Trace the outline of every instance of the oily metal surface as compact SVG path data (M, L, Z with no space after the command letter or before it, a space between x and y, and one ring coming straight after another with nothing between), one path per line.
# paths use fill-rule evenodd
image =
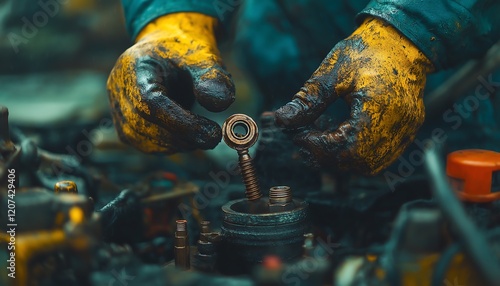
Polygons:
M307 210L308 203L298 200L293 200L297 207L289 211L272 212L267 208L261 208L256 212L252 212L252 205L256 202L250 202L244 199L241 200L231 201L222 207L223 213L223 223L221 229L222 243L219 261L227 274L242 274L247 273L263 260L267 256L271 255L279 257L283 261L293 261L302 255L303 235L308 232L309 228ZM261 198L261 202L267 201L267 198Z
M276 213L246 213L236 210L234 210L248 201L245 198L240 200L230 201L222 207L224 222L227 222L242 225L249 225L260 226L267 225L274 226L280 224L290 223L303 220L307 218L307 209L308 203L300 200L294 200L296 207L294 210Z

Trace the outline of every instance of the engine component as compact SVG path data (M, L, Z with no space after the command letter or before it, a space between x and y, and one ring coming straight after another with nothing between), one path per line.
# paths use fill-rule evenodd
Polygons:
M271 255L278 257L285 262L295 260L302 255L303 236L307 231L307 203L300 200L293 200L290 188L286 186L271 187L269 198L263 198L259 188L254 166L247 150L258 140L258 129L256 124L249 116L242 114L234 114L225 121L223 127L223 138L227 145L238 152L241 172L246 188L246 199L231 201L222 207L223 215L223 222L221 230L221 250L218 259L218 267L222 272L230 274L240 274L247 273L257 264L263 261L264 257Z
M500 42L495 43L497 44L492 45L486 54L481 59L475 60L471 60L462 67L444 82L425 97L426 122L435 122L428 119L434 119L442 115L444 111L468 91L473 89L477 84L477 79L485 75L491 74L493 72L500 66Z
M10 138L9 130L8 117L8 110L5 106L0 106L0 155L5 156L9 153L13 152L15 149L15 147L13 143Z
M249 201L256 201L262 197L259 187L255 169L252 162L252 159L248 152L250 147L254 145L258 138L258 129L256 123L249 116L242 114L234 114L225 121L222 128L224 141L230 147L234 149L238 152L240 169L246 189L246 196ZM239 128L243 129L242 132L237 130Z
M479 203L484 202L491 202L500 199L500 153L492 151L472 149L470 150L463 150L450 153L447 157L446 173L452 186L452 188L462 200L466 201Z
M43 281L55 273L60 272L69 265L79 265L73 270L75 276L84 285L88 280L91 263L89 252L95 243L98 236L95 225L90 219L90 208L88 199L80 195L66 194L55 194L39 189L31 189L20 192L16 195L16 206L30 211L28 212L19 212L16 218L15 228L10 228L10 232L14 231L15 239L13 244L9 232L9 228L5 229L7 217L2 218L2 232L0 236L0 245L2 249L7 249L7 243L15 246L14 272L16 273L16 279L2 276L0 280L1 285L42 285ZM0 201L2 213L7 213L7 195L1 194ZM36 214L36 220L33 219L33 214ZM74 264L68 262L78 261Z
M452 283L462 285L485 285L484 281L472 265L470 260L465 259L464 253L457 253L449 259L448 263L444 269L437 268L449 247L455 248L455 244L451 243L452 238L442 212L433 201L414 201L403 206L397 218L391 237L384 250L380 255L368 255L361 257L346 259L336 274L336 285L346 286L363 285L397 285L418 286L435 285L430 282L436 277L440 277L437 285L456 285Z
M11 140L9 131L8 116L8 110L5 106L0 106L0 178L2 181L6 181L8 168L12 168L19 160L21 153L19 149L14 144ZM0 188L4 188L3 183Z
M54 187L54 192L57 194L61 193L78 194L78 192L77 185L72 181L59 181L61 182L57 182Z
M188 270L190 267L190 249L188 236L187 229L187 220L176 220L175 243L175 263L176 267Z
M216 258L216 254L215 243L219 240L220 234L211 232L210 227L210 221L202 221L201 224L200 237L197 243L197 253L194 255L193 268L203 272L214 272L215 268Z
M265 210L261 209L259 213L250 212L248 203L246 199L232 201L223 206L222 244L222 249L219 260L220 268L230 274L239 274L247 272L256 264L261 262L266 255L274 255L287 262L300 258L303 252L302 245L304 240L303 235L308 231L307 216L307 203L300 200L294 200L289 196L290 201L277 209L275 204L269 201L269 208Z
M460 238L463 244L465 249L471 260L487 282L491 285L497 285L500 280L500 274L497 269L500 269L500 262L495 254L493 254L485 236L467 215L463 207L453 193L447 181L444 172L443 164L439 159L436 148L426 150L425 156L427 169L433 182L433 191L437 201L443 213L450 223L454 230Z
M286 186L275 186L270 189L269 194L269 210L272 212L285 211L292 210L295 205L292 196L290 187Z
M51 190L57 182L63 177L81 180L80 191L95 200L97 199L97 189L98 181L92 175L75 156L66 154L55 154L37 147L33 141L25 136L18 128L10 128L10 133L9 135L8 114L8 109L0 106L0 160L0 174L0 178L4 178L7 168L17 168L24 172L18 176L26 176L28 178L36 178L36 183ZM13 140L11 142L11 135Z

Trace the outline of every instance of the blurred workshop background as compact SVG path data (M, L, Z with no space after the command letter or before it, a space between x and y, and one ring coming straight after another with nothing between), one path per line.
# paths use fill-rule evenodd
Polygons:
M75 182L79 193L90 199L91 210L97 210L103 214L104 241L130 243L143 261L161 263L172 259L174 220L182 216L193 224L203 219L211 221L215 229L221 225L222 217L221 206L230 200L244 197L244 190L239 173L234 172L238 154L225 144L219 144L214 150L198 151L170 156L158 156L144 154L120 142L111 120L106 84L107 78L117 59L132 43L127 34L120 0L8 0L0 2L0 104L9 109L10 136L22 152L6 151L20 161L20 186L36 186L29 192L47 195L36 188L52 189L61 178ZM257 170L263 186L289 185L294 191L294 198L307 197L313 221L324 228L323 235L357 251L351 253L379 253L385 243L395 245L389 238L397 214L404 203L432 199L428 179L422 175L424 166L423 147L438 130L455 145L447 145L441 154L465 148L478 148L500 151L500 97L498 93L498 68L483 70L484 66L477 62L465 65L453 81L444 81L457 70L446 71L429 77L428 86L434 88L443 84L439 90L428 90L428 120L420 132L415 144L390 168L400 179L391 181L382 175L372 178L335 173L330 170L312 171L301 166L304 160L293 151L293 144L273 123L273 117L267 118L269 127L261 133L261 138L271 134L273 140L255 159L260 166L268 166L265 170ZM227 111L213 114L196 105L195 111L221 124L233 113L246 113L263 126L260 108L262 97L248 75L236 66L236 55L230 50L232 39L230 31L219 46L227 68L232 75L236 88L236 101ZM155 195L139 202L145 206L143 226L138 215L122 215L118 224L106 204L124 206L131 189L136 195ZM464 99L478 105L468 116L441 118L454 103L463 103ZM207 206L190 208L185 214L181 203L194 194L194 188L207 197ZM485 228L498 222L498 206L479 213L478 225ZM472 95L484 81L493 82L490 99L479 101ZM497 66L500 61L500 48L499 44L488 56L497 60L489 63ZM38 228L38 221L30 215L25 215L26 227ZM420 238L426 225L414 229L409 238ZM278 82L282 87L301 86L301 82ZM19 201L18 207L30 208L32 201ZM407 154L421 155L418 162L404 163L414 158ZM149 206L161 200L168 202L155 209ZM339 253L336 263L352 252ZM267 39L260 39L255 46L264 47ZM202 193L215 185L217 193ZM0 142L6 132L0 127ZM434 244L433 232L427 238ZM478 78L485 71L489 78ZM53 213L48 212L47 220L52 219ZM372 245L377 252L367 252ZM179 182L194 183L187 187ZM108 283L110 278L99 280Z

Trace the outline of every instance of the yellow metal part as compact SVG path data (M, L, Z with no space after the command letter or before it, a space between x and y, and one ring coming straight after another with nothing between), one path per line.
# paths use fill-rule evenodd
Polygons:
M441 255L438 254L431 254L423 257L415 262L407 262L401 264L403 285L408 286L430 286L430 282L435 269L435 265ZM472 264L467 260L463 254L457 254L450 263L448 270L442 283L447 286L450 285L485 285L484 281L480 277Z
M54 186L54 191L56 194L63 193L78 194L78 189L76 183L75 183L72 181L58 181Z
M88 248L89 244L89 238L85 235L77 235L69 238L64 230L57 229L50 231L23 232L15 234L15 242L13 251L15 254L15 271L16 269L15 279L11 279L11 285L16 286L20 286L33 285L33 279L37 278L32 276L30 272L30 264L34 258L44 254L66 249L71 249L77 251L81 251ZM68 227L74 227L78 224L82 223L85 219L84 213L82 209L78 207L72 207L69 212L70 221ZM11 241L11 235L0 233L0 245L4 243L7 244Z
M83 211L81 208L77 207L72 207L69 211L69 215L70 221L74 224L80 224L85 220L85 216Z
M39 231L34 233L16 234L15 247L16 271L15 279L12 279L12 285L25 286L30 285L29 272L29 264L32 258L44 253L48 253L62 248L65 243L65 234L63 230L56 230L52 231ZM0 234L0 241L8 243L10 238L8 235Z
M364 257L348 257L338 269L335 275L336 285L342 286L355 285L359 285L360 279L368 285L389 285L414 286L431 286L432 280L436 266L441 254L435 253L433 254L425 254L417 256L408 254L404 259L402 255L397 262L392 267L396 267L390 271L397 271L400 280L396 281L389 281L389 275L388 271L376 255L367 255ZM443 274L443 281L438 285L451 286L480 285L486 285L472 263L467 258L464 254L460 253L453 257L448 266L447 272Z
M436 264L440 257L440 254L435 254L423 255L419 258L415 257L410 258L408 261L399 261L396 266L400 274L402 286L430 286L435 269ZM458 253L451 261L449 265L448 270L444 276L444 279L440 285L450 286L457 285L486 285L485 283L474 267L474 266L462 253ZM387 275L386 271L378 266L374 273L378 280L382 280L386 279Z

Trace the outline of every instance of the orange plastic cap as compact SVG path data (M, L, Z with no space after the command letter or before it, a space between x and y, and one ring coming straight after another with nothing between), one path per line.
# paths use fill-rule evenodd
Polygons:
M450 180L452 187L457 193L462 200L470 202L491 202L500 199L500 153L493 151L474 149L453 152L448 155L447 160L446 172Z

